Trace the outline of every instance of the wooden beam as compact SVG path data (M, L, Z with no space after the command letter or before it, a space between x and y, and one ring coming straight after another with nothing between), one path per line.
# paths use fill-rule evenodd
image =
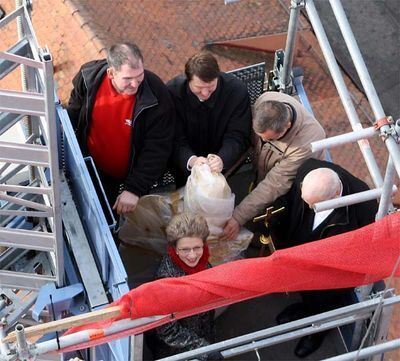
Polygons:
M121 314L120 307L118 306L114 306L112 307L106 308L96 311L80 315L74 316L29 327L25 329L25 334L26 338L39 337L51 332L59 331L107 319L116 317ZM1 340L3 343L8 342L16 342L16 332L14 331L8 335Z

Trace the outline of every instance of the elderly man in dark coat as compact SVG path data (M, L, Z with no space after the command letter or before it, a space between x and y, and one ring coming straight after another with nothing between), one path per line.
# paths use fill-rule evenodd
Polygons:
M279 198L274 203L274 208L286 207L284 211L269 222L271 235L277 248L286 248L322 239L357 229L374 222L378 203L374 200L315 213L313 208L314 204L325 200L369 190L368 185L354 176L341 167L330 162L310 158L299 169L293 185L287 194ZM352 293L350 289L330 290L301 292L302 303L292 304L280 313L277 318L278 323L284 323L314 314L321 313L344 305L350 301ZM323 332L301 338L295 349L295 354L299 357L305 357L317 349L322 343L326 333Z

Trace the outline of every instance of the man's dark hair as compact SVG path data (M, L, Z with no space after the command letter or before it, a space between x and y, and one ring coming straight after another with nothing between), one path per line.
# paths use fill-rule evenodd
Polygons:
M256 133L263 133L268 130L271 130L277 133L281 133L285 128L288 123L292 120L292 115L288 105L282 102L274 101L267 100L256 104L254 111L253 122L253 128Z
M192 80L194 75L196 76L205 82L210 82L215 79L219 76L220 71L218 63L216 59L210 52L206 51L202 51L192 56L186 63L185 66L185 73L188 81Z
M107 60L109 67L112 67L119 71L123 64L128 64L131 68L135 69L139 68L141 61L143 64L143 56L138 46L134 43L130 43L120 43L112 45L108 50L107 55Z

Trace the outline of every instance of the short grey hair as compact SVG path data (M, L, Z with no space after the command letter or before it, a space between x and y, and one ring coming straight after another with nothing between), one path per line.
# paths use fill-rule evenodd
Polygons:
M202 216L193 214L192 213L184 212L173 217L168 225L166 229L166 233L168 242L175 247L178 240L185 237L196 237L200 238L205 241L209 235L209 229L206 220Z
M326 200L333 199L339 195L342 189L342 183L337 173L329 168L318 168L309 172L304 178L302 184L302 196L303 194L307 197L308 194L311 194L320 201L324 201Z
M267 101L262 101L256 104L254 111L253 120L253 130L257 133L263 133L268 130L271 130L277 133L283 132L288 123L291 121L291 113L287 105L284 103L276 101L266 100Z
M140 63L143 63L143 56L139 47L134 43L130 43L120 43L112 45L108 50L107 54L107 58L108 66L117 69L115 70L120 70L121 66L127 63L131 68L136 69L140 67Z

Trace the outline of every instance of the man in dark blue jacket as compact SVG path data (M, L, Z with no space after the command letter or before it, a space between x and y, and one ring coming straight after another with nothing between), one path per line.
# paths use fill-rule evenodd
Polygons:
M73 89L68 103L67 110L78 139L83 154L92 156L98 170L109 201L114 210L120 214L134 211L140 196L148 193L151 187L163 174L172 150L175 114L171 96L160 78L143 67L143 57L137 45L132 43L122 43L111 46L106 59L94 61L84 64L73 80Z
M175 105L177 116L177 138L173 161L176 168L176 182L178 186L184 185L192 167L196 164L208 163L212 171L219 172L229 170L250 145L251 115L250 101L246 86L242 81L229 74L220 71L217 61L213 55L205 50L189 58L185 66L185 75L178 76L168 82L167 86L172 96Z

